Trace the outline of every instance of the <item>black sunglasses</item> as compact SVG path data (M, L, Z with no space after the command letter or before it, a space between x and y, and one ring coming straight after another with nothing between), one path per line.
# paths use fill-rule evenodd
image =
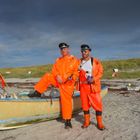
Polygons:
M81 53L87 53L87 50L81 50ZM89 50L88 49L88 51L89 51Z

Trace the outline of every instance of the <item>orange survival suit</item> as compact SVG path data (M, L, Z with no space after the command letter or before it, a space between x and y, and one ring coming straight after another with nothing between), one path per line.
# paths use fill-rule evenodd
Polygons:
M82 64L79 73L79 81L80 95L82 103L82 108L84 112L84 115L85 121L82 127L83 128L85 128L89 126L90 122L90 117L89 110L91 106L92 106L95 111L96 111L96 115L98 126L99 129L104 127L102 123L101 117L102 113L102 100L100 95L101 89L101 85L100 80L103 74L103 69L102 65L98 59L94 58L91 57L92 68L92 72L93 82L91 83L88 82L87 75L85 75L89 72L82 69ZM82 58L81 60L81 65L82 63Z
M72 115L72 97L74 89L75 81L77 80L78 74L78 66L79 62L78 62L77 58L71 55L69 55L67 56L58 58L53 66L52 71L52 73L48 74L47 72L35 86L34 89L40 93L43 93L47 88L50 85L56 86L58 87L60 91L60 95L61 107L62 115L63 119L68 120L66 119L71 119ZM62 79L63 83L61 84L58 83L55 76L60 75Z
M87 72L82 69L81 69L79 74L80 84L80 92L82 103L82 107L84 111L89 110L90 106L92 106L95 110L100 111L102 111L102 103L100 94L101 90L101 85L100 80L103 74L103 69L101 64L100 61L95 58L93 60L92 76L93 74L94 83L90 84L88 84L86 74Z

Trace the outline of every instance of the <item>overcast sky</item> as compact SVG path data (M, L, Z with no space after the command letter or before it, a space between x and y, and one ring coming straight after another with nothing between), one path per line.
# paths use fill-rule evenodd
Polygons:
M92 55L102 60L111 59L124 59L131 58L140 57L140 0L0 0L0 67L9 67L24 66L46 64L54 62L56 58L60 56L58 46L59 42L65 42L70 45L71 53L80 58L80 45L84 43L89 44L92 49Z

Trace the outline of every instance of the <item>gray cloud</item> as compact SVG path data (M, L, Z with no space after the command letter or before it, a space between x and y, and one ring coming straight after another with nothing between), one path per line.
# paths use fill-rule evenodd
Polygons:
M137 57L139 56L137 52L140 50L140 20L139 16L140 10L139 8L140 2L139 0L84 0L72 0L68 1L64 0L11 0L0 0L0 58L2 62L0 62L1 66L17 66L37 64L50 63L54 62L54 59L60 55L57 48L59 42L65 41L71 45L71 50L73 54L80 57L79 48L80 44L84 43L88 43L94 49L93 55L94 55L102 59L120 58L118 54L122 53L129 54L133 47L136 50L126 57ZM48 56L47 60L43 59ZM8 54L9 57L5 59Z

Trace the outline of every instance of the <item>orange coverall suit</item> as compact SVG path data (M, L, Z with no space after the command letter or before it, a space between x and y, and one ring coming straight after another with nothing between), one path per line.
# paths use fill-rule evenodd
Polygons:
M71 55L67 56L58 58L53 66L52 71L52 73L48 74L47 72L35 86L34 89L40 93L43 93L47 88L49 85L53 85L59 88L60 92L60 96L61 106L62 115L63 119L71 119L72 113L72 97L74 89L75 81L77 80L78 74L78 59L75 57ZM63 83L61 84L58 83L55 76L60 75L62 79Z
M88 111L91 105L95 110L96 111L102 111L102 102L100 94L101 90L101 86L100 79L102 77L103 73L103 69L101 64L100 61L95 58L93 60L92 73L92 74L94 81L94 83L92 84L88 84L87 81L86 77L86 73L85 71L81 69L79 74L80 84L80 95L82 103L82 108L84 111Z

